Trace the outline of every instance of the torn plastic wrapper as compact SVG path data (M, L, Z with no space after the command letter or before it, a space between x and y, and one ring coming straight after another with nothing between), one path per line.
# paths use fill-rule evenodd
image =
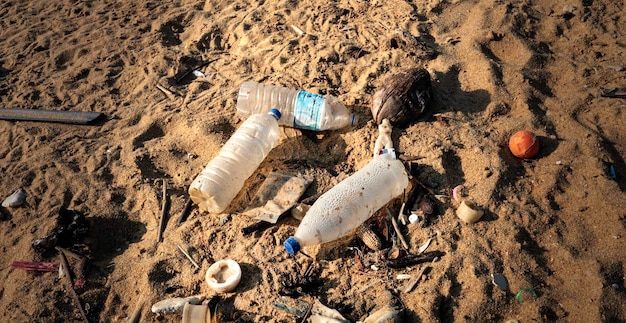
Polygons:
M284 213L295 205L312 181L312 179L307 176L299 174L295 176L273 172L269 174L258 190L251 202L250 207L242 213L254 219L265 221L271 223L276 223L280 215Z

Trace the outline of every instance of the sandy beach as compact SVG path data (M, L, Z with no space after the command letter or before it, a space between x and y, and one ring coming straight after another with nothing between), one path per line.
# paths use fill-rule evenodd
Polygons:
M22 187L27 199L19 206L3 208L0 220L0 322L79 322L85 316L89 322L123 322L139 309L139 322L181 322L182 313L153 314L150 306L163 299L201 295L210 301L217 322L302 322L304 318L276 305L287 301L307 306L317 301L341 313L348 322L361 321L387 304L402 309L401 322L626 322L626 98L626 2L603 0L464 0L385 1L339 0L326 2L299 0L255 1L161 1L11 0L0 3L0 109L30 109L103 113L101 118L88 125L0 120L0 201ZM396 215L406 198L400 195L366 222L383 241L383 250L370 250L354 235L307 249L306 255L289 256L282 243L297 230L299 221L286 213L271 227L244 236L241 230L256 221L242 214L265 179L273 172L308 175L313 181L301 198L315 198L366 165L371 160L378 129L370 111L373 94L395 75L410 68L425 68L432 78L431 99L423 116L405 128L394 127L391 139L399 155L420 157L406 164L422 197L432 202L435 210L421 222L399 227L409 246L403 253L419 255L418 247L432 239L424 254L437 258L394 268L388 260L394 234L386 209ZM359 118L355 125L322 133L282 126L279 141L223 214L212 214L193 207L187 219L178 224L192 181L245 119L235 113L239 88L244 81L256 81L336 97ZM77 219L84 215L86 229L75 225L66 247L74 286L56 272L27 271L11 265L18 261L62 264L57 249L35 249L32 244L56 231L65 208ZM221 259L233 259L241 265L243 279L233 292L218 294L204 282L208 266ZM531 159L515 158L508 149L509 136L524 128L538 135L539 153ZM486 214L475 224L465 224L455 215L454 187L462 198L473 200ZM168 205L162 238L158 243L164 181ZM184 247L201 268L196 268L178 248ZM312 268L305 284L296 285L307 268ZM418 280L412 289L398 275ZM506 288L492 281L506 278Z

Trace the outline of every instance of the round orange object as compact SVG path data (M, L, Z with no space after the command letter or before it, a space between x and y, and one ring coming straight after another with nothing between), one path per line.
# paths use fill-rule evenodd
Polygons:
M535 156L538 152L539 148L539 144L535 135L531 132L526 130L522 130L517 132L511 136L509 142L509 146L510 150L515 157L526 159L531 158Z

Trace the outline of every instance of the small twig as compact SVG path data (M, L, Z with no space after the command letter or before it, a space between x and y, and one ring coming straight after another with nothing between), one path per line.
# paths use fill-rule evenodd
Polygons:
M156 85L157 89L158 89L168 96L168 98L172 99L176 98L175 97L174 93L164 87L159 84Z
M137 323L140 321L142 310L143 307L145 302L144 303L143 297L139 297L141 298L137 301L136 306L133 312L129 318L128 321L131 323Z
M196 268L196 269L200 269L200 267L197 262L193 260L193 259L189 254L182 246L178 245L177 244L178 249L185 255Z
M431 195L436 196L437 194L429 188L419 181L420 180L415 179L416 182L430 193Z
M157 242L162 242L162 237L165 226L166 221L165 220L167 213L167 192L166 181L167 180L163 179L163 187L162 202L161 215L158 232Z
M188 198L184 207L178 220L177 221L177 225L179 225L183 222L186 221L187 218L190 213L193 202L191 199L192 198Z
M259 221L241 229L242 232L244 236L246 236L258 231L266 229L272 226L273 224L269 222L265 221Z
M302 318L302 321L299 321L302 323L307 322L308 317L310 316L313 305L314 304L309 304L308 309L307 307L307 312L305 314Z
M385 209L387 210L388 214L392 221L392 224L400 241L405 249L407 250L410 248L409 247L405 239L402 234L398 225L397 221L389 208Z
M429 269L429 265L424 265L424 266L421 270L416 277L411 279L404 289L404 293L408 293L412 291L413 289L417 284L418 283L425 272L428 267ZM432 264L437 260L440 258L436 257L429 263Z
M74 299L77 304L82 317L85 322L89 322L83 308L79 298L74 288L74 282L71 276L70 268L66 257L62 249L57 247L61 260L61 266L62 270L66 273L67 280L69 284L70 293Z

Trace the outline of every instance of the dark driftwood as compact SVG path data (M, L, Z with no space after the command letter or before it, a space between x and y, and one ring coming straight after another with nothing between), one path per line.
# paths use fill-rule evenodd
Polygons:
M14 121L33 121L50 122L74 124L89 124L103 117L104 114L97 112L65 111L31 109L0 109L0 119Z

